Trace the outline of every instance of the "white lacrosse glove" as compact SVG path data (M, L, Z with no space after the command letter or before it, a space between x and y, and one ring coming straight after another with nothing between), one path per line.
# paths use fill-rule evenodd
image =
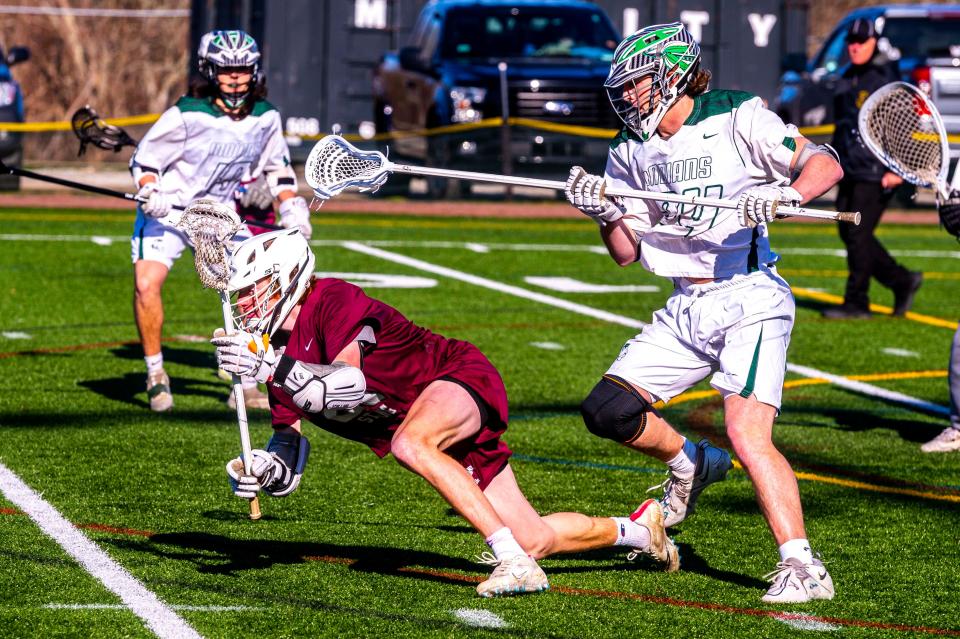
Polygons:
M228 373L240 376L252 377L259 382L267 382L273 373L278 361L277 355L269 341L269 335L256 336L247 332L240 332L227 335L223 328L217 328L211 342L216 348L216 356L219 367Z
M623 215L624 209L620 198L606 198L603 194L605 184L602 177L589 174L580 166L573 166L571 170L564 190L567 201L602 226L620 219Z
M235 193L235 197L241 206L245 208L268 209L272 207L274 199L265 176L262 174L254 180L247 182L241 182L240 186Z
M255 449L251 451L251 475L245 475L241 456L227 462L226 470L232 492L237 496L244 499L253 499L261 489L272 497L284 497L293 492L299 485L310 451L310 444L307 438L297 433L279 433L275 432L268 443L267 450Z
M170 194L163 193L160 189L159 182L153 181L144 185L138 190L137 195L138 200L141 200L141 207L143 211L147 216L155 218L161 218L166 216L173 210L175 202Z
M310 210L304 198L297 195L297 197L289 198L280 203L279 209L280 221L280 225L285 228L299 228L305 239L310 240L312 233L312 227L310 223Z
M793 188L788 186L761 185L748 190L741 195L738 204L739 221L742 226L749 228L753 228L762 223L769 223L775 219L777 209L780 205L791 206L798 206L803 199L801 194Z

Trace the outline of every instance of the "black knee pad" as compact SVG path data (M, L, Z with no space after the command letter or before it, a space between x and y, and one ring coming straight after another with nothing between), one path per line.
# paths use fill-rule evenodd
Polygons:
M611 375L605 375L581 404L581 412L588 430L595 435L623 443L632 442L642 434L646 426L648 413L659 414L656 410L632 385L618 377Z

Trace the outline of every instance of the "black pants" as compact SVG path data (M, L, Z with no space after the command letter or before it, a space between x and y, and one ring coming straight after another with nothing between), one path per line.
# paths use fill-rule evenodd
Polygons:
M869 308L869 285L872 276L887 288L901 290L910 286L910 272L895 261L875 236L875 231L892 193L885 192L880 183L844 179L840 182L836 205L839 211L860 211L862 218L861 225L839 223L839 234L846 246L849 275L846 286L844 305L865 310Z

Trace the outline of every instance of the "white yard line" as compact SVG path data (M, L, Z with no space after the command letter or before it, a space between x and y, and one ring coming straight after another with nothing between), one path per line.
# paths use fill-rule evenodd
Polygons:
M159 637L174 639L202 637L189 624L81 532L52 506L4 465L0 462L0 490L6 498L32 519L40 529L57 543L87 571L112 592Z
M637 320L536 292L430 263L356 242L348 241L341 244L344 248L427 272L552 306L597 319L633 328L640 328L646 324Z
M237 605L230 606L214 605L171 605L170 608L176 610L180 610L206 612L228 612L259 611L266 610L266 608ZM46 609L71 610L129 610L129 606L122 604L77 604L55 603L48 603L42 607Z
M342 242L341 247L389 261L486 288L538 302L612 323L633 328L642 328L646 323L637 320L557 298L448 268L355 242ZM859 393L926 411L945 415L949 415L949 408L862 382L852 380L804 366L788 363L787 368L792 372L811 378L825 379L840 387Z
M510 626L505 620L498 615L488 610L479 609L462 608L452 611L452 614L459 620L472 627L485 628L506 628Z

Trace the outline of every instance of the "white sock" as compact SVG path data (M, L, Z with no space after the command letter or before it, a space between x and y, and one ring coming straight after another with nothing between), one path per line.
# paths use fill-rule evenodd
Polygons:
M792 557L800 560L805 564L809 564L813 562L813 556L808 539L790 539L779 547L779 553L782 561Z
M161 351L154 355L146 356L144 358L148 374L152 374L163 369L163 356Z
M502 561L517 555L525 555L525 553L513 536L511 530L507 527L503 527L490 535L485 541L490 548L497 559Z
M637 548L644 549L648 547L651 541L651 536L648 528L634 522L628 517L611 517L617 526L617 539L614 546L628 546L632 548Z
M690 477L694 475L697 450L697 446L689 440L684 437L684 443L680 452L672 459L666 463L674 475L681 477Z

